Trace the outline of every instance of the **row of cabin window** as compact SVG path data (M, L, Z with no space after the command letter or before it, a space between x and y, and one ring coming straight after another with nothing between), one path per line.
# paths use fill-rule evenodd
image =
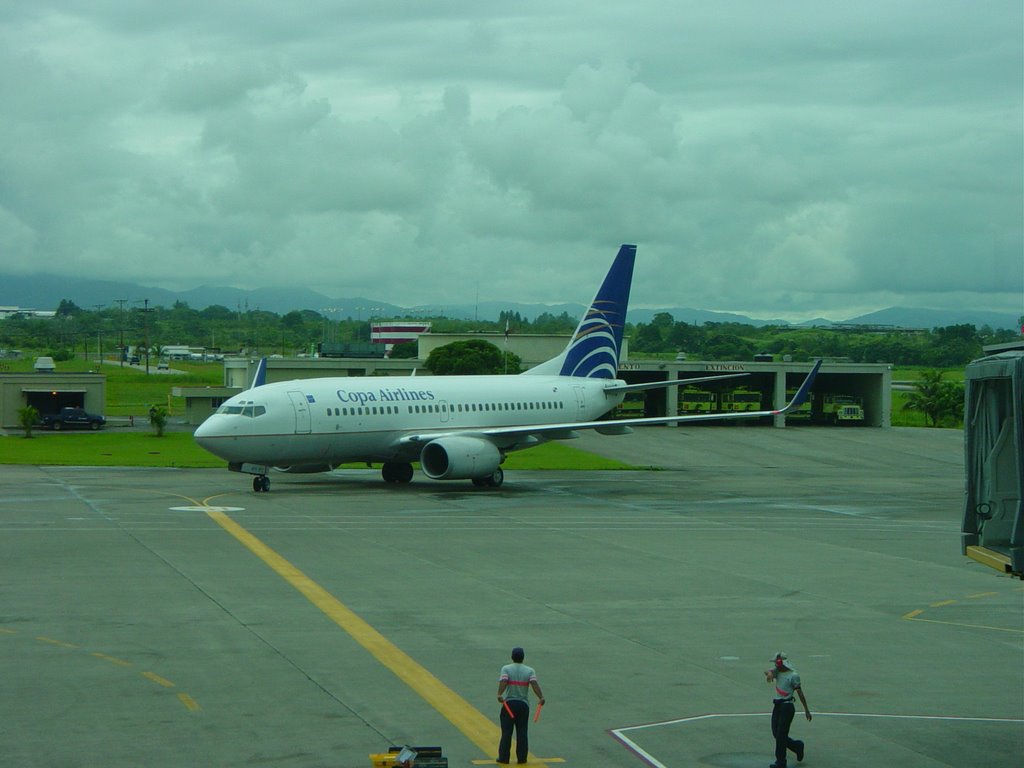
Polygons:
M550 410L561 408L562 404L558 402L534 402L524 403L511 403L456 404L452 407L446 404L430 405L407 405L407 414L455 412L461 413L479 412L545 410ZM389 406L369 406L333 408L327 408L327 416L354 416L399 414L399 406Z

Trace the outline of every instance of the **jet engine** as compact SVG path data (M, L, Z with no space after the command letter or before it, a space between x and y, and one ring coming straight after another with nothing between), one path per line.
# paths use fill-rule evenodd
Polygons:
M495 445L484 439L465 436L453 436L434 440L424 446L421 452L420 461L422 470L429 478L438 480L478 478L491 475L497 470L501 462L501 453Z

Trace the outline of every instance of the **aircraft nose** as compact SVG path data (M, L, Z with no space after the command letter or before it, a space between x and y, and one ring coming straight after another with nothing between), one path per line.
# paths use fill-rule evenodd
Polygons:
M209 450L210 448L211 439L217 436L218 432L217 428L212 423L215 419L210 417L197 427L193 434L195 441L203 448Z

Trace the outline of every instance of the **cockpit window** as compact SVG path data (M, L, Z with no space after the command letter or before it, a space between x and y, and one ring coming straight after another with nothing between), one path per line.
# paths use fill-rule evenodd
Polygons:
M252 418L261 416L266 413L266 407L262 405L256 405L251 402L245 402L247 403L226 404L217 409L217 414L234 415L240 415Z

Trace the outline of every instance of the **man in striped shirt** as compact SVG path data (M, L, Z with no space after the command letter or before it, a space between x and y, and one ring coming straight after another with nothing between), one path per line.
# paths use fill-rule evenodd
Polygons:
M530 713L529 698L529 691L531 687L538 698L539 705L543 705L545 700L534 669L522 663L525 657L523 648L517 647L512 650L511 658L513 663L502 666L496 698L503 705L500 712L501 734L498 751L497 764L508 764L510 760L512 734L514 729L516 737L516 754L518 763L525 764L528 759L528 725Z
M791 750L796 754L798 762L803 760L805 746L803 741L793 739L789 737L790 728L795 715L794 692L798 695L802 704L808 721L812 719L801 685L799 673L791 667L786 654L780 651L773 660L773 666L765 671L766 681L775 685L775 694L771 719L771 730L776 743L775 754L776 760L769 768L785 768L787 764L787 751Z

